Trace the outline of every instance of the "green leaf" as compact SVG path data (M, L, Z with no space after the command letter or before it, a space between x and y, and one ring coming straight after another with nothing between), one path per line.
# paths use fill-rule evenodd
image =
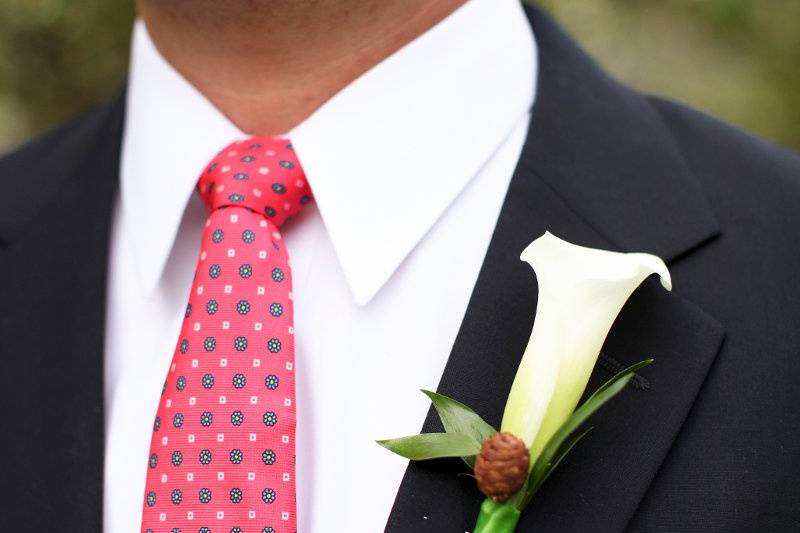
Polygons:
M575 411L550 439L533 466L531 474L533 478L533 487L537 486L544 478L558 452L562 445L574 431L604 404L624 388L633 376L627 375L618 379L611 385L598 394L594 395Z
M529 482L524 489L525 492L521 501L523 502L519 506L520 511L526 506L545 481L552 473L556 469L560 463L579 441L583 439L593 428L591 427L580 433L574 433L567 438L561 445L547 466L540 478L534 481L533 476L529 477Z
M638 370L654 362L654 359L650 358L633 364L625 368L616 374L602 385L589 397L585 403L587 403L604 390L626 375L629 374L633 375Z
M577 435L573 435L576 429L584 423L587 419L615 396L622 391L632 378L635 371L653 362L651 358L632 365L619 372L594 392L566 421L550 439L535 462L530 472L526 489L526 494L520 509L525 506L554 469L569 452L586 434L589 430Z
M471 436L482 444L485 439L496 433L495 429L470 408L464 404L452 398L430 391L422 389L422 392L430 398L440 418L447 433L458 433ZM470 468L474 468L475 454L461 457Z
M458 401L443 395L423 389L422 392L430 398L438 414L441 419L446 432L451 433L459 433L470 436L482 443L487 438L496 433L495 429L470 408L464 404Z
M580 433L574 433L562 443L552 460L549 468L544 475L544 476L539 485L541 485L557 467L565 456L571 451L573 447L589 433L594 428L590 427Z
M446 457L457 457L474 456L479 452L481 444L471 436L458 433L425 433L421 434L398 438L376 441L380 445L397 454L411 460L423 460Z

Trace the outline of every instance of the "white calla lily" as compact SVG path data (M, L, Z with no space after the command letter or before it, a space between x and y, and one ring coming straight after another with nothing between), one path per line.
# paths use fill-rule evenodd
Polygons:
M583 247L562 240L547 232L529 245L521 254L521 259L533 266L539 285L537 309L531 336L519 367L505 408L501 429L519 436L530 449L531 465L535 461L550 438L574 411L586 386L608 332L621 309L635 289L651 274L658 274L664 287L671 291L670 274L664 262L656 256L642 253L620 253Z

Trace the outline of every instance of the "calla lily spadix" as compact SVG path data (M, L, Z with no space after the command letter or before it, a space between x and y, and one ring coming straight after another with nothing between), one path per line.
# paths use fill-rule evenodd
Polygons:
M608 332L621 309L635 289L650 275L657 273L664 288L671 290L670 274L664 262L656 256L642 253L621 253L583 247L562 240L547 232L529 245L521 254L521 259L533 266L539 285L536 315L530 338L520 364L507 401L500 431L510 432L522 439L530 449L530 464L534 463L548 441L574 411L586 386Z

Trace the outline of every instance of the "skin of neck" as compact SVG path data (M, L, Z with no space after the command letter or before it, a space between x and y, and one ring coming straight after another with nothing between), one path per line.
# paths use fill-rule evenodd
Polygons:
M137 10L157 48L164 58L244 132L256 135L276 135L288 132L331 97L363 73L436 24L460 6L464 0L137 0Z

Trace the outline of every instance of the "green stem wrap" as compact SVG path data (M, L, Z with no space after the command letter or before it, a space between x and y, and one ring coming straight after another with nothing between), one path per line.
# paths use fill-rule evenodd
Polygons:
M520 516L520 511L513 506L507 503L497 503L487 498L482 504L475 528L473 533L514 533Z

